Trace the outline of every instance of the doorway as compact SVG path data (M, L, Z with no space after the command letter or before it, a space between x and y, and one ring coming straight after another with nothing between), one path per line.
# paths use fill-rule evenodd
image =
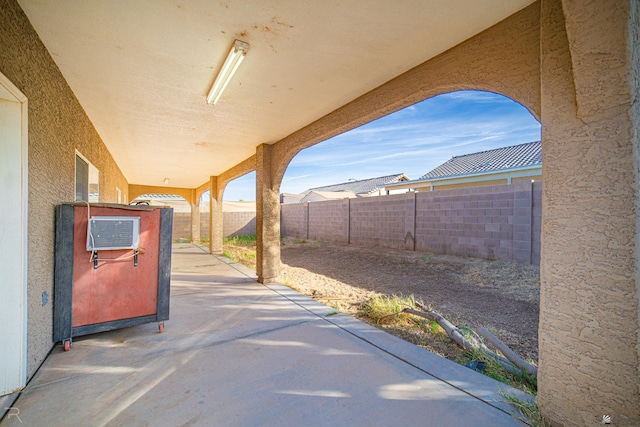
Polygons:
M0 396L10 394L21 389L26 384L27 302L27 165L27 99L4 75L0 74L0 236L0 251L3 255L0 259L0 326L0 343Z

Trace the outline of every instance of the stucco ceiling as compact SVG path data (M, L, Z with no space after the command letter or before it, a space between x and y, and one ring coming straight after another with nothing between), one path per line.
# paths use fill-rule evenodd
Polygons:
M467 39L534 2L530 0L219 0L19 0L20 4L124 174L131 184L162 185L165 177L170 178L170 186L194 188L253 155L257 145L277 141L400 74ZM217 105L208 105L204 99L235 38L250 43L250 51Z

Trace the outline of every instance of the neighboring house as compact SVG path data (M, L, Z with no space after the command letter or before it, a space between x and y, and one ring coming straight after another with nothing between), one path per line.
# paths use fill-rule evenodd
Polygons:
M280 203L283 204L300 203L304 195L300 194L286 193L281 193L280 196Z
M377 196L384 195L405 193L409 189L395 189L391 191L387 191L383 187L392 183L409 181L409 178L403 173L390 175L361 180L351 180L347 182L309 189L299 195L285 193L281 195L281 203L285 204L290 203L298 203L312 201L319 201L348 198Z
M300 203L331 200L350 198L354 198L359 197L352 191L326 191L310 190L300 199Z
M384 190L393 191L401 189L416 191L429 191L478 186L508 184L518 180L542 181L541 141L533 142L458 156L452 158L416 180L386 185Z

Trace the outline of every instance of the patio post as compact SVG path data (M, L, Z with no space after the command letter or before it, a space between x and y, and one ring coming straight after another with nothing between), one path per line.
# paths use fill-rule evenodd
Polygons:
M257 265L258 281L262 283L274 283L278 277L280 264L280 216L279 193L279 183L273 182L273 171L274 163L272 145L262 144L257 147L256 158L256 211Z
M210 201L210 214L209 218L210 226L210 244L209 242L210 253L215 254L222 254L223 230L222 199L222 192L219 188L217 176L211 176L209 181Z
M191 243L199 243L201 238L200 221L200 199L196 195L196 189L192 189L193 194L192 198L190 202L191 212Z

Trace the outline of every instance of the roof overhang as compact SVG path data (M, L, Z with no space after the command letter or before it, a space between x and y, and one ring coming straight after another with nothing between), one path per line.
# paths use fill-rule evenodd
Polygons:
M410 69L459 44L531 4L534 0L400 0L366 0L301 2L297 0L246 0L234 2L212 2L208 0L110 0L70 0L54 2L46 0L17 0L130 184L161 186L167 176L174 187L195 188L255 154L257 145L278 141ZM245 59L216 105L208 105L205 98L235 39L239 39L251 45Z

